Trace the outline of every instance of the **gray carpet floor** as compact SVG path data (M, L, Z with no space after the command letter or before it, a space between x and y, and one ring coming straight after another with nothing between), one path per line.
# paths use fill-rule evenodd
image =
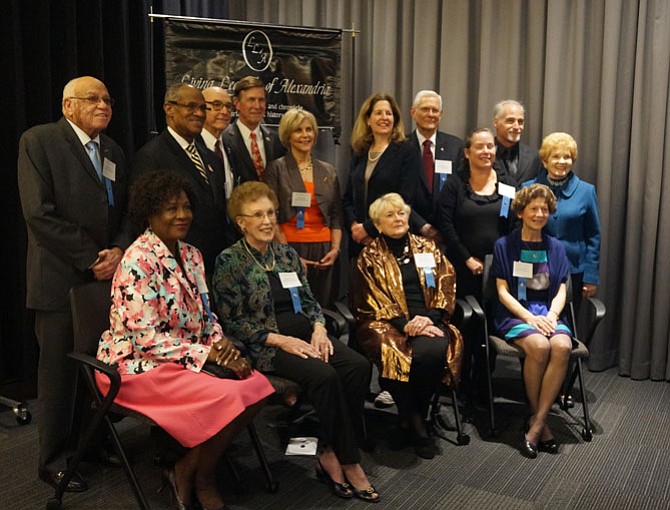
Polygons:
M263 476L245 433L232 446L232 456L246 486L244 494L235 490L228 469L222 466L220 477L227 505L233 509L364 509L581 509L652 510L670 508L670 385L661 382L637 381L619 377L614 370L586 374L588 397L594 428L594 439L589 443L583 441L578 419L582 407L578 402L571 416L555 407L549 421L562 447L558 455L540 454L536 460L525 459L518 450L526 407L509 399L498 401L496 408L500 431L497 437L490 437L486 410L474 410L465 428L471 439L470 445L456 446L454 431L441 431L439 442L441 454L432 460L418 459L411 449L391 451L382 438L395 420L392 412L367 411L370 434L379 439L373 453L364 453L363 464L371 480L382 495L382 502L373 506L362 501L338 499L314 478L314 457L284 456L276 429L271 426L285 410L280 406L267 406L257 418L257 426L274 474L280 485L278 494L267 493ZM35 418L29 426L19 426L10 412L0 411L0 509L42 509L54 491L36 477L37 434L35 401L29 403ZM81 468L92 488L83 494L65 494L62 506L67 509L124 509L138 508L122 470L87 464ZM152 508L172 508L167 491L156 493L160 486L159 469L152 464L156 451L147 427L127 419L120 424L122 439ZM496 370L503 376L497 392L512 397L522 394L514 362L503 362ZM451 407L445 405L440 412L447 423L454 423Z

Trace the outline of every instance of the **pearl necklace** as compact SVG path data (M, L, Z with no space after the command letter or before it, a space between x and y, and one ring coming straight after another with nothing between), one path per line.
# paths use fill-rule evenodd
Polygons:
M248 245L246 239L243 239L243 243L246 250L249 255L254 261L258 266L260 268L264 271L271 271L274 269L276 262L275 255L270 244L269 247L272 256L272 265L270 266L261 264L251 252Z
M371 152L369 149L368 154L368 161L372 162L373 163L377 161L382 155L388 146L388 144L375 156L370 156Z

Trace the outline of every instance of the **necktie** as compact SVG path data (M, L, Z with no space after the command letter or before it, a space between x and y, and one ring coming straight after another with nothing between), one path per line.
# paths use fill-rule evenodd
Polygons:
M194 143L192 143L187 146L186 150L190 158L194 164L200 174L207 183L209 183L209 179L206 171L202 163L198 154Z
M250 133L251 141L251 151L252 159L254 166L259 178L259 180L263 180L264 165L256 139L256 135L255 131Z
M99 179L102 181L102 166L99 154L98 146L97 142L91 140L85 144L89 157L95 169Z
M514 152L512 149L507 149L503 156L507 168L509 173L513 176L515 176L518 170Z
M426 178L429 189L432 195L433 186L434 168L434 162L433 155L431 151L431 146L432 142L428 139L423 142L423 153L422 153L425 171Z
M215 151L214 151L217 156L221 161L222 163L224 162L223 155L221 148L221 144L220 140L217 139L215 143Z

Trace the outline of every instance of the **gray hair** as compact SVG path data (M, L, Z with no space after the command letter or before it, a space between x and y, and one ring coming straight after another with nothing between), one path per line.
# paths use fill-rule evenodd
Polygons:
M415 96L413 103L414 108L418 107L419 104L423 98L430 97L435 97L439 100L440 110L442 110L442 102L443 104L442 98L438 93L432 90L420 90Z
M512 104L518 106L522 111L525 116L525 109L523 105L519 101L511 99L507 99L499 102L495 104L494 109L494 119L498 119L502 116L503 110L505 105Z

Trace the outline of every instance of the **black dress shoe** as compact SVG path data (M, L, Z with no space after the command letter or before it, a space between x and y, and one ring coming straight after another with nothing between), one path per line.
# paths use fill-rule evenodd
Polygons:
M430 460L434 458L436 453L436 446L433 438L429 437L416 437L414 440L414 448L416 455L422 458Z
M520 449L521 453L525 456L531 459L535 459L538 454L538 449L536 445L531 442L527 440L525 434L524 434Z
M354 496L351 485L345 481L342 483L335 482L327 472L318 459L317 460L317 464L315 468L317 479L321 482L331 486L333 493L338 497L345 499L349 499Z
M65 489L65 492L85 492L88 488L88 484L78 472L74 471ZM51 485L52 487L57 488L65 474L65 471L52 472L48 470L40 470L38 475L41 480Z
M546 453L555 454L559 453L559 446L554 438L544 441L539 441L537 447L538 451L541 451Z

